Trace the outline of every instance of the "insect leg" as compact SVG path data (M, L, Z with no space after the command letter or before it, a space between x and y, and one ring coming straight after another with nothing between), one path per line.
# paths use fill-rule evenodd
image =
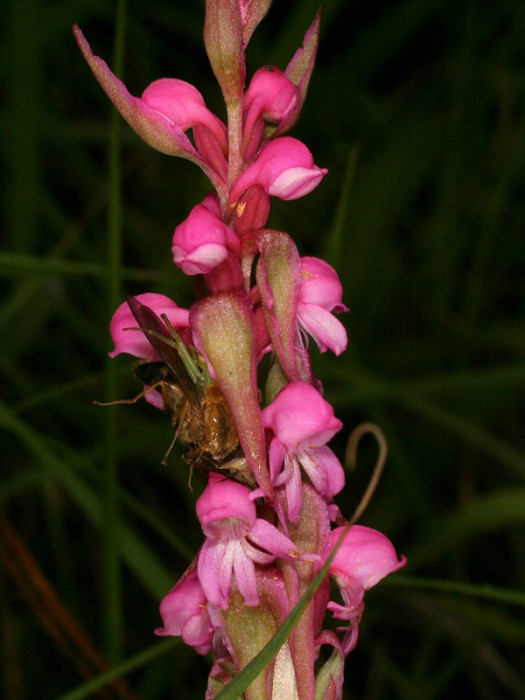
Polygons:
M166 315L161 313L161 317L172 335L177 345L176 349L193 383L197 385L202 376L202 372L191 355L179 334L176 331Z
M188 410L188 404L186 403L181 410L178 419L178 424L171 442L161 462L163 466L167 466L167 460L172 450L179 435L183 421Z
M122 404L133 404L150 392L156 389L163 384L163 381L161 380L148 387L134 397L129 399L123 399L117 400L110 402L102 402L95 400L92 402L96 405L101 406L108 406Z

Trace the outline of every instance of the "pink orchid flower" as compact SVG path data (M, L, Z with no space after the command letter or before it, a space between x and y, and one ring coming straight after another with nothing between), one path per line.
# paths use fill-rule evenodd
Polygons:
M182 269L184 273L189 275L206 274L226 260L230 250L239 258L241 251L239 239L233 230L227 225L203 203L195 206L185 221L176 228L173 236L172 251L175 264Z
M230 198L230 202L236 202L247 189L254 185L260 185L269 195L278 197L285 200L293 200L308 194L317 186L328 171L319 167L314 164L312 154L304 144L295 138L285 136L273 140L264 147L254 163L243 172L233 187Z
M206 108L203 97L195 87L181 80L165 78L153 82L144 92L141 98L134 97L100 57L94 55L89 44L77 25L73 25L73 32L80 50L101 86L123 117L139 136L151 146L162 153L188 158L202 166L206 164L184 132L198 126L205 128L214 138L225 155L227 152L227 143L226 128L222 121ZM208 175L215 169L210 164L209 168L204 167Z
M208 601L224 609L228 607L233 575L238 589L248 606L257 606L259 601L254 564L267 565L277 557L288 559L298 559L300 555L294 544L272 524L256 516L256 506L250 498L250 490L242 484L228 480L217 474L211 474L206 489L196 503L197 514L206 537L198 558L198 573L201 584Z
M127 302L123 302L114 313L110 325L110 332L114 345L114 350L107 354L112 358L124 352L137 358L149 361L159 361L160 359L143 332L138 329L137 322L132 314ZM165 314L175 329L180 331L189 328L189 310L180 307L169 298L161 294L153 293L136 294L136 299L153 310L159 316Z
M407 560L404 556L399 560L392 544L386 536L376 530L364 526L354 525L350 529L329 568L329 573L338 585L344 604L330 602L327 607L334 612L334 617L350 622L347 628L342 628L345 632L342 646L345 656L356 646L358 635L358 626L364 607L363 599L365 591L371 588L387 575L405 566ZM331 543L325 554L325 559L345 528L340 527L334 529L331 534Z
M174 587L163 599L160 606L160 612L163 622L163 627L155 630L155 634L159 636L180 636L187 645L194 647L197 653L205 655L211 650L214 633L207 609L207 602L196 570L190 568Z
M243 150L247 161L251 160L255 154L255 150L259 145L264 134L265 123L278 124L284 121L289 122L295 117L295 113L300 109L300 100L299 89L284 73L274 66L266 66L255 73L244 95L243 104L244 117L243 138ZM251 150L248 144L253 144Z
M342 286L335 270L323 260L313 257L302 257L301 261L302 281L299 291L299 300L297 310L297 317L299 326L313 337L321 352L331 349L336 355L340 355L347 347L347 336L345 328L340 321L333 316L332 312L341 312L348 311L347 307L342 303Z
M274 435L269 448L269 464L274 486L285 485L288 509L288 518L293 522L297 522L302 504L301 487L301 465L306 472L317 492L326 498L331 498L344 487L344 470L335 455L325 444L343 427L341 421L335 417L331 406L312 385L302 382L295 382L283 387L272 403L262 410L263 427L272 431Z

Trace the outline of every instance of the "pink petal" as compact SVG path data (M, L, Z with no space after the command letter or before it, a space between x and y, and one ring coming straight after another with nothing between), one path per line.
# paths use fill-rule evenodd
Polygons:
M329 312L319 306L312 304L305 304L299 301L298 308L298 318L301 325L313 338L317 344L321 352L325 352L328 349L332 350L336 355L340 355L346 349L348 341L346 331L342 323Z
M160 611L164 626L154 631L159 636L181 636L186 644L194 647L200 653L205 654L209 652L213 635L213 631L206 607L206 599L197 575L197 571L195 569L189 573L187 572L171 591L165 596L160 605Z
M272 478L272 482L274 482L281 470L286 450L285 445L281 441L274 437L271 442L268 450L270 473Z
M277 438L292 451L322 446L328 442L342 426L341 421L335 417L331 406L319 393L314 387L304 382L295 382L284 387L279 393L272 403L265 408L262 413L263 424L265 428L271 428Z
M376 530L364 526L354 525L350 529L343 543L339 549L330 567L330 574L339 574L358 581L367 591L387 575L405 566L406 562L405 556L398 560L394 547L388 538ZM331 534L331 542L333 546L344 528L335 528Z
M335 269L323 260L315 257L303 257L301 260L302 282L300 290L300 301L306 304L313 304L321 307L330 312L334 311L339 312L349 310L342 303L342 286Z
M200 245L189 252L180 247L175 244L172 247L173 258L176 265L182 269L185 274L189 275L206 274L219 264L225 260L228 255L227 247L217 244L210 243Z
M327 498L331 498L341 491L345 483L345 476L343 467L331 449L325 446L321 446L298 454L298 459L301 465L305 470L317 491L323 496Z
M137 322L133 316L127 302L123 302L114 313L110 325L110 332L115 348L108 354L112 358L122 353L130 354L135 357L149 361L156 361L160 359L153 349L145 334L139 330L125 330L131 328L137 328ZM166 296L154 293L145 293L135 296L139 301L152 309L158 315L165 314L176 330L189 327L189 311L180 307Z
M197 569L200 582L204 593L208 601L224 609L228 608L230 585L231 587L231 561L229 567L224 565L224 560L227 555L227 544L217 540L206 539L199 553Z
M168 120L173 126L178 127L185 131L195 125L203 125L212 132L224 151L227 152L227 143L226 128L222 121L211 112L205 105L204 99L199 91L192 85L182 80L171 78L163 78L155 81L148 86L142 94L142 101Z
M235 547L235 555L233 561L233 568L236 584L247 605L250 606L257 606L259 603L259 597L256 583L255 570L253 562L244 552L239 544Z
M247 532L257 517L254 503L249 498L250 490L245 486L237 482L226 479L218 474L211 474L208 483L204 491L197 501L196 506L197 515L206 536L211 537L221 536L226 527L222 525L222 521L238 520L243 522Z
M279 557L287 559L294 559L299 557L299 553L293 542L268 521L257 518L253 524L248 535L249 539L263 549Z

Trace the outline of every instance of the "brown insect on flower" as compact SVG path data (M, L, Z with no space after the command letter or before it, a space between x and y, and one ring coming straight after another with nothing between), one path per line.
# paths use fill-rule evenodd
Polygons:
M127 404L134 403L150 391L158 391L162 397L165 409L175 427L174 437L162 461L165 465L176 440L190 449L183 458L190 466L190 484L193 468L204 474L214 471L254 488L256 483L241 449L236 429L229 407L221 390L210 374L204 360L194 348L188 349L165 315L159 316L149 307L143 304L134 297L129 297L128 305L140 329L159 357L161 361L141 362L135 368L135 375L147 387L134 398L120 400L105 404L94 402L100 405Z

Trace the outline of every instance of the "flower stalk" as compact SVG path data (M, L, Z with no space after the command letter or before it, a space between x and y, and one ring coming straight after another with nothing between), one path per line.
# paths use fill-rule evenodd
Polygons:
M251 35L268 10L272 0L206 0L204 44L226 104L227 125L209 111L198 89L183 81L164 77L147 87L140 98L132 96L100 57L95 56L77 25L72 31L91 70L125 120L147 144L163 153L188 159L203 169L213 188L174 229L171 246L174 264L189 276L201 275L207 293L186 310L162 294L146 293L124 302L115 312L109 328L114 344L111 358L125 352L144 361L135 372L145 386L139 397L168 412L190 468L203 474L207 483L196 505L204 541L191 565L161 603L162 627L155 631L159 636L179 636L199 654L214 653L206 698L214 698L243 671L285 626L291 611L303 611L280 647L243 689L245 700L289 699L332 700L342 697L344 659L356 645L365 591L405 563L385 536L370 528L346 523L333 499L344 488L344 469L327 443L343 427L322 393L322 382L313 374L308 350L312 338L322 352L342 353L347 347L346 330L334 314L346 311L338 274L326 261L301 256L290 234L267 227L272 196L291 201L307 195L321 183L328 170L317 166L307 146L287 133L297 121L305 99L319 40L319 12L284 72L273 65L258 69L246 87L245 52ZM345 624L337 633L327 628L327 611ZM321 646L331 647L329 659L319 667ZM332 600L331 581L338 595Z

